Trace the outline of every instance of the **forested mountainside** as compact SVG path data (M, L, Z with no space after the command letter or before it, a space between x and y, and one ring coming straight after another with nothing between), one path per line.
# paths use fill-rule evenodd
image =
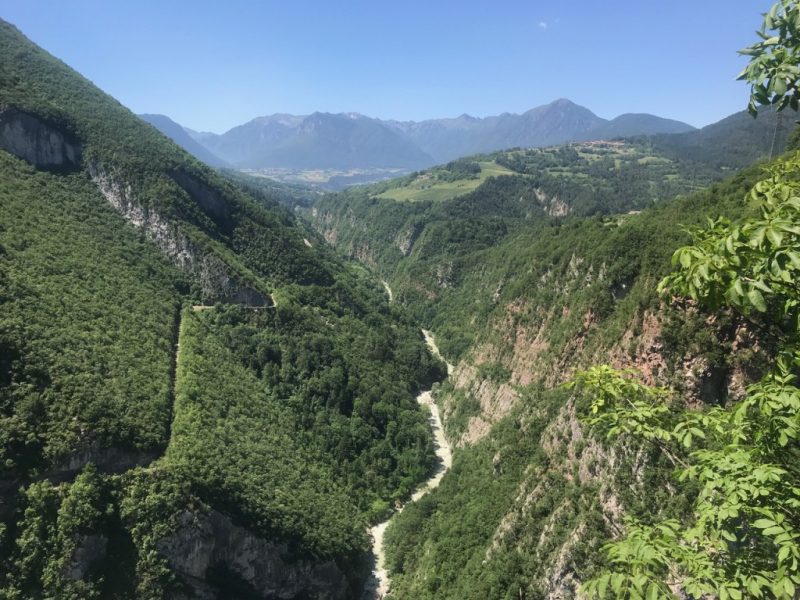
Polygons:
M352 598L365 577L366 526L393 501L405 497L433 468L433 444L426 417L414 400L415 392L444 376L444 367L428 353L418 328L402 311L387 304L382 288L357 265L342 263L317 235L276 202L241 188L206 167L5 22L0 22L0 511L0 596L11 598L137 598L212 597Z
M312 207L313 225L337 248L369 265L395 284L397 296L424 322L434 326L433 314L450 314L449 309L431 312L430 308L443 294L462 297L462 284L483 260L481 253L516 234L559 226L587 217L607 216L641 210L667 199L697 191L762 157L783 150L793 121L764 110L754 126L746 114L736 116L697 132L672 136L638 137L612 141L575 143L552 148L511 150L466 158L391 181L351 188L338 194L326 195ZM443 346L454 358L470 343L471 328L459 327L461 333L440 331ZM489 299L479 296L468 303L484 305ZM729 148L748 148L746 154Z
M171 139L185 150L203 162L213 167L229 167L230 165L215 155L192 137L183 127L166 116L159 114L139 114L139 118L149 123L162 133Z
M727 406L744 397L746 386L762 377L775 350L773 338L732 310L705 310L692 301L664 298L655 291L659 280L670 272L672 252L691 241L683 226L699 226L721 215L737 221L754 212L747 200L749 189L766 175L763 165L756 165L704 190L688 193L695 185L720 177L722 161L681 161L659 147L657 141L636 139L605 147L573 145L555 149L516 151L460 161L395 182L366 187L327 197L315 205L312 222L331 243L380 272L392 289L394 297L437 334L443 353L457 368L434 393L454 452L452 468L436 490L405 510L389 526L386 542L393 598L576 598L581 584L609 566L601 546L622 533L630 516L648 524L692 514L693 491L674 487L673 466L657 447L630 442L611 444L586 428L587 400L562 386L580 369L604 362L620 369L633 368L645 382L666 387L691 408ZM776 162L792 171L799 158L792 156ZM775 120L765 127L762 113L756 126L773 134ZM632 597L645 594L642 587L617 594ZM729 136L746 136L753 133L730 127ZM667 195L686 192L670 201Z

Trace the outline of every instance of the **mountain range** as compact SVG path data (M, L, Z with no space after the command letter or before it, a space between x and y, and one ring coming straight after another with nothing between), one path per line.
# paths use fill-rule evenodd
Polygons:
M219 135L182 128L166 117L157 115L141 116L186 149L210 164L221 161L238 168L253 169L397 169L414 170L450 161L463 156L514 147L542 147L574 141L615 138L623 136L680 133L694 131L688 124L647 114L625 114L611 120L601 118L588 109L564 98L519 114L505 113L480 119L464 114L456 118L423 120L419 122L375 119L356 113L335 114L318 112L305 116L282 114L259 117ZM204 148L202 155L191 149L196 144ZM209 151L213 155L211 162L206 158Z

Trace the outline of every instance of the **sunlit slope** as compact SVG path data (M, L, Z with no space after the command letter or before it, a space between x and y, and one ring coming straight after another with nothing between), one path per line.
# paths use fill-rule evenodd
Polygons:
M430 430L413 397L443 375L444 367L431 357L415 324L401 310L388 306L381 285L358 266L341 261L315 233L263 193L246 191L203 165L58 60L36 47L8 23L0 23L0 474L0 595L12 597L163 598L189 593L221 598L246 592L257 597L348 598L361 583L367 523L425 479L434 461Z

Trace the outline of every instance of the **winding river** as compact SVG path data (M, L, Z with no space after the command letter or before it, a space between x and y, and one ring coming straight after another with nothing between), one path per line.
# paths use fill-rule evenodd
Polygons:
M430 423L434 438L435 453L437 457L437 465L431 477L415 490L411 497L409 503L414 502L439 485L445 473L450 467L452 463L451 447L445 437L438 407L435 405L430 389L419 394L416 399L418 403L427 407L430 412ZM407 503L386 520L371 528L373 568L370 577L365 585L362 600L379 600L385 597L390 589L390 578L385 566L384 540L385 532L391 520L403 510ZM434 355L443 360L432 334L428 331L423 329L422 331L429 349ZM448 374L452 373L453 367L450 363L446 363Z

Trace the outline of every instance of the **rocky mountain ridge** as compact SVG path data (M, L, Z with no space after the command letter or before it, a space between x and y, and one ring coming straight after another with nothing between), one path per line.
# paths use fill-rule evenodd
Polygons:
M436 119L414 122L375 119L356 113L315 113L305 116L278 114L256 118L221 135L185 130L198 143L237 168L257 169L278 168L308 169L397 168L414 170L473 154L515 147L543 147L571 141L618 137L622 135L644 135L692 131L693 127L683 123L649 115L623 115L611 120L604 119L566 99L560 99L520 114L505 113L501 115L479 118L463 115L454 119Z

